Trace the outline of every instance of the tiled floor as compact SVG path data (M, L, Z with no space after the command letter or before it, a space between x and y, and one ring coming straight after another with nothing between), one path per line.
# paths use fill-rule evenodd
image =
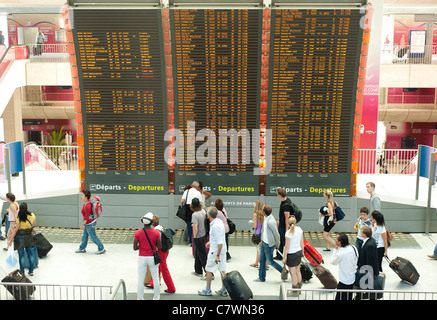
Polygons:
M44 227L36 227L36 232L41 233L51 242L66 243L80 243L82 235L82 231L78 229L60 228ZM132 244L133 242L134 234L136 230L132 229L97 229L96 233L104 244ZM394 237L393 241L391 243L391 248L420 248L420 246L411 234L405 233L392 233ZM229 236L229 243L230 247L248 246L252 245L251 241L252 233L248 231L236 231L235 233ZM304 238L317 247L323 247L326 241L322 238L322 232L304 232ZM183 237L184 233L183 229L177 229L174 238L174 245L185 245ZM356 239L356 233L348 233L350 243L355 243ZM336 238L336 233L331 233L331 237Z

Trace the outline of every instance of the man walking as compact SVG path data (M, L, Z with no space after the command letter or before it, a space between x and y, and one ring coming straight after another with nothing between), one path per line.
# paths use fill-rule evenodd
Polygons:
M211 296L211 284L213 273L217 271L218 267L221 276L222 286L220 290L216 291L216 294L223 296L227 296L227 292L224 286L223 279L223 275L226 271L226 254L227 250L225 236L225 230L223 222L217 218L218 210L214 207L210 207L207 212L208 217L210 221L210 233L209 231L210 241L205 245L210 248L209 250L205 269L206 273L206 287L204 290L197 292L202 296Z
M273 260L273 253L274 249L278 247L280 243L280 237L275 220L272 214L272 208L268 205L264 205L263 212L265 216L262 227L261 236L260 254L259 263L259 279L255 280L258 281L265 282L266 274L266 261L277 270L281 273L282 272L282 268L278 263Z
M288 228L288 223L287 223L289 216L294 214L294 211L292 207L291 200L287 197L285 188L277 188L277 197L281 200L279 213L278 224L278 230L280 237L280 244L276 253L275 260L282 260L283 250L285 243L285 234Z
M106 252L102 243L96 234L95 230L96 226L96 219L90 216L93 210L92 205L90 201L91 196L91 192L85 189L81 191L80 197L84 204L81 211L83 218L83 222L80 229L83 230L82 240L78 250L74 251L77 253L86 253L86 247L88 243L88 237L97 245L98 249L97 254L102 254Z
M376 211L381 211L381 202L379 196L376 194L375 189L375 185L373 182L369 182L367 183L366 184L366 189L367 191L370 195L371 196L369 202L369 212L371 215L373 211L378 210Z

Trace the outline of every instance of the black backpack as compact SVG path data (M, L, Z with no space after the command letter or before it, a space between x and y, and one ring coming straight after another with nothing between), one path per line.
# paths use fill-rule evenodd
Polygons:
M170 250L173 246L173 237L175 233L175 231L169 228L168 229L164 229L161 231L161 240L162 246L161 251L166 252Z
M296 204L292 201L288 197L288 200L290 200L290 203L287 202L282 205L283 206L288 204L289 205L292 207L294 213L291 213L290 211L290 215L294 215L296 219L296 223L298 223L302 218L302 212Z

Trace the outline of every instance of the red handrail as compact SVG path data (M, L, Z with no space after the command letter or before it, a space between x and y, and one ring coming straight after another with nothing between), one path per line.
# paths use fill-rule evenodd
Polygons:
M27 46L23 45L11 45L2 56L0 59L0 78L2 77L6 69L12 61L16 60L27 59L29 58L29 49Z

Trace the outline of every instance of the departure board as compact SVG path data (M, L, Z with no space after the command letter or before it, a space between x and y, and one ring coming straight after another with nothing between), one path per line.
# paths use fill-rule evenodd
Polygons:
M195 180L201 180L205 188L214 194L237 194L258 195L258 177L253 174L254 167L259 165L252 158L253 146L258 149L259 137L254 130L259 130L259 85L261 42L262 10L254 9L176 9L170 10L175 101L175 119L176 127L183 135L183 139L179 139L178 144L184 154L180 157L176 156L176 175L175 179L176 191L181 193L186 185Z
M363 31L360 26L360 21L364 13L359 10L343 10L277 9L272 11L269 71L269 91L268 124L272 131L272 171L266 178L266 195L276 194L276 187L285 187L290 195L320 195L325 188L330 188L336 196L349 196L350 190L351 154L359 59Z
M161 11L154 9L97 10L93 9L75 9L73 14L74 22L74 37L80 83L85 152L85 171L86 186L92 191L118 193L168 193L168 178L167 167L164 161L164 152L166 145L164 135L167 128L166 119L165 81L164 72Z

